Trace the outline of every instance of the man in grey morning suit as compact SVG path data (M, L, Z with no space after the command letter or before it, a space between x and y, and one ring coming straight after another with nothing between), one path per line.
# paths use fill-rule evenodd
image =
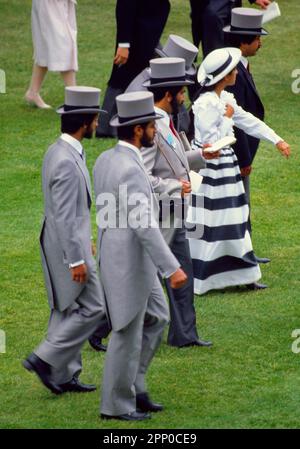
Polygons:
M180 104L184 102L184 87L193 83L186 78L185 63L183 58L163 58L150 60L151 78L143 85L154 93L155 105L156 112L163 115L163 119L157 122L157 134L155 138L155 144L153 148L142 148L143 159L154 188L155 192L165 196L172 196L179 201L179 206L182 210L184 197L191 192L189 173L190 169L198 171L205 163L200 152L196 150L186 151L177 132L174 128L170 115L176 113ZM164 227L163 221L161 225L163 234L173 253L188 276L188 283L182 288L174 291L167 279L166 286L170 303L170 309L171 319L168 337L168 344L179 347L190 346L212 346L210 341L199 340L196 325L196 315L194 305L193 270L189 247L184 224L174 225L169 229Z
M191 80L195 80L197 70L194 61L198 54L198 48L187 40L178 35L170 34L164 47L155 49L155 51L159 57L179 57L185 59L186 69L186 74ZM190 118L189 113L184 104L179 106L177 116L172 118L174 119L176 130L188 133L190 126ZM148 89L142 85L150 79L150 68L148 66L130 83L125 92L143 91Z
M85 162L84 152L80 142L84 137L91 138L97 126L99 109L100 89L79 86L65 88L65 105L57 111L61 115L62 135L48 150L44 158L42 175L45 209L45 215L40 238L42 262L51 313L48 328L47 337L40 345L23 363L25 368L36 373L45 386L57 395L66 392L88 392L96 389L95 385L85 385L78 381L82 366L80 353L81 347L97 326L102 323L104 335L108 333L109 329L104 308L104 300L103 293L96 270L96 264L92 254L91 243L90 211L91 201L91 188L89 175Z
M115 148L105 152L97 159L94 169L94 180L97 210L97 222L99 230L98 247L101 278L106 296L108 314L112 325L112 331L108 346L105 362L102 392L101 415L103 419L118 419L130 421L150 418L149 411L156 412L162 410L162 406L151 401L146 388L145 377L149 365L161 341L164 328L168 321L168 308L161 285L158 278L157 271L164 277L169 278L173 288L181 287L186 281L186 276L162 237L156 219L159 211L158 204L144 166L140 152L142 145L152 145L155 132L154 120L161 118L154 111L153 95L148 92L134 92L116 97L118 115L110 121L111 126L117 126L119 141Z

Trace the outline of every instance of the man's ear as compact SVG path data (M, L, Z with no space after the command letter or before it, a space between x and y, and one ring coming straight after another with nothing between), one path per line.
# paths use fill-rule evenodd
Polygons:
M134 129L134 134L138 136L139 138L142 135L144 130L143 129L141 125L139 124L135 126Z
M171 103L173 98L170 92L168 90L165 95L165 99L166 99L168 103Z

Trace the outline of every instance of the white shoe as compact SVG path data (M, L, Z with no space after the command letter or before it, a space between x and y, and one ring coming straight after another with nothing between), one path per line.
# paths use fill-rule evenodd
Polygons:
M42 98L41 98L39 94L33 94L28 91L27 91L25 95L25 99L28 104L34 106L35 106L40 109L52 109L52 107L44 102Z

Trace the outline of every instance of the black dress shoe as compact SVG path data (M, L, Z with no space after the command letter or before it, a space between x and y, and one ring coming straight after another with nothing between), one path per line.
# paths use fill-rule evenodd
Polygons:
M135 411L127 414L117 415L115 416L111 415L101 414L101 418L104 419L109 420L114 419L118 420L131 421L139 421L151 418L151 417L150 413L142 413Z
M210 347L214 344L210 341L200 340L196 340L196 341L188 343L180 347L190 347L195 346L206 347Z
M96 390L96 386L94 385L84 384L80 382L78 378L73 377L71 381L67 383L61 384L59 386L62 391L62 393L68 392L87 393L92 392Z
M90 346L96 351L101 352L99 351L106 352L107 350L107 346L103 345L101 339L91 337L91 338L88 339Z
M256 282L254 283L248 284L246 285L247 289L252 290L257 290L264 289L268 288L268 286L264 284L261 284Z
M158 412L163 410L163 406L160 404L152 402L149 397L148 393L140 393L136 395L136 403L137 411L140 412Z
M266 264L270 262L271 260L268 258L262 258L255 256L255 258L258 264Z
M32 353L22 362L25 369L31 372L35 372L36 374L47 389L48 388L53 394L61 394L62 392L61 388L51 380L51 365L45 362L41 359L34 353Z

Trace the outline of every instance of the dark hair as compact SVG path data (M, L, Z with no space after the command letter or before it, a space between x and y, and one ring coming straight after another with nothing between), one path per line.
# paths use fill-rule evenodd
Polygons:
M64 133L73 134L79 130L82 126L87 125L88 128L94 120L97 114L93 113L83 114L77 113L79 114L63 114L61 117L61 132Z
M240 48L241 44L247 44L249 45L253 43L257 37L257 35L236 34L227 33L223 33L225 34L225 44L232 47Z
M172 96L174 99L176 96L181 90L183 86L176 86L154 87L150 87L152 86L148 87L148 90L153 93L154 97L154 102L157 102L163 99L166 93L169 92Z
M118 127L117 130L118 139L123 140L131 140L133 137L134 139L134 128L139 125L145 130L148 125L151 122L149 121L145 123L144 123L125 126Z
M200 94L202 95L203 94L207 92L210 92L214 90L216 85L215 84L210 86L206 86L202 87L202 86L198 84L198 88L194 93L192 99L191 98L192 102L193 102L197 100Z

